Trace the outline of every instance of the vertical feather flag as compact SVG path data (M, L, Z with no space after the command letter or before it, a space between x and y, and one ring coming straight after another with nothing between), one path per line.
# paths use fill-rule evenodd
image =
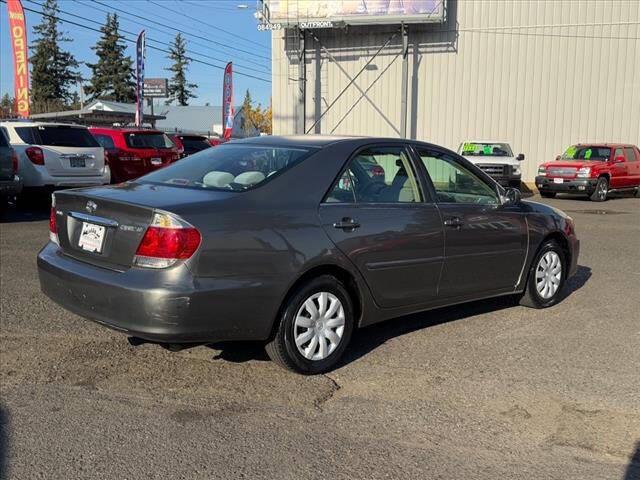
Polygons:
M223 138L228 140L231 136L233 128L234 117L233 96L232 65L230 61L226 66L224 73L223 86L223 116L222 120L223 124Z
M136 47L136 108L135 125L139 127L142 126L144 119L144 72L145 50L145 30L142 30L137 38Z
M28 51L26 32L26 25L24 13L20 0L7 0L7 5L10 27L10 33L14 62L14 84L15 110L20 117L28 118L30 113L29 88Z

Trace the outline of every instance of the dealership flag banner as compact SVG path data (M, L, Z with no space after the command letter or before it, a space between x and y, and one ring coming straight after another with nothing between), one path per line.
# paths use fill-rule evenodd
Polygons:
M226 66L224 73L223 88L223 139L229 139L232 133L234 116L233 97L232 68L232 62L229 62Z
M142 30L137 38L136 47L136 98L137 96L136 105L135 125L139 127L143 125L144 107L144 70L145 48L145 30Z
M14 86L15 108L18 116L26 118L30 116L29 87L28 52L26 33L26 25L24 13L20 0L7 0L7 5L10 27L10 33L14 62Z

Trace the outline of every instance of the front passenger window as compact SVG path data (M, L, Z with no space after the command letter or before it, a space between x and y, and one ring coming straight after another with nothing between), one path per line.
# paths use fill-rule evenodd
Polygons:
M446 203L499 204L498 196L494 190L475 174L457 162L448 155L438 152L432 152L424 150L419 150L419 154L433 184L438 202Z

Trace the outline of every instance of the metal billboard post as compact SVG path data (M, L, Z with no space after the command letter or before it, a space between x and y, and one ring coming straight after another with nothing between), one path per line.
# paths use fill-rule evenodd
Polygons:
M401 138L407 138L407 117L408 77L408 27L403 23L401 24L402 36L402 56L403 60L402 67L401 94Z

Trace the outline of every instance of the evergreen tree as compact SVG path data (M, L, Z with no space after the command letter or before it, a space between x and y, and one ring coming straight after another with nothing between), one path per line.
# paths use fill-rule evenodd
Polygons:
M7 93L5 93L0 101L0 117L4 117L11 118L13 117L14 105L14 99Z
M196 96L193 92L197 85L187 82L186 73L191 60L186 54L186 41L179 32L170 46L168 58L173 61L172 67L165 69L174 72L169 84L169 91L170 99L165 103L170 104L174 99L178 105L187 106L190 98L195 98Z
M59 11L57 0L45 0L42 19L40 24L35 26L33 30L36 38L31 47L33 51L31 58L32 65L31 80L31 98L35 112L51 108L59 108L68 103L71 98L70 90L79 77L78 64L73 55L61 48L61 43L70 41L59 28Z
M134 102L136 98L135 88L134 71L132 67L132 59L125 54L126 48L122 37L119 33L119 23L117 14L107 14L106 22L101 28L102 36L93 48L99 60L94 64L87 64L92 71L92 77L90 81L90 85L85 88L85 92L92 99L99 98L121 102Z

